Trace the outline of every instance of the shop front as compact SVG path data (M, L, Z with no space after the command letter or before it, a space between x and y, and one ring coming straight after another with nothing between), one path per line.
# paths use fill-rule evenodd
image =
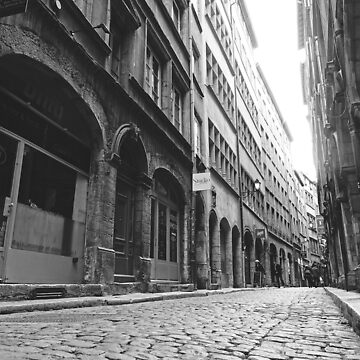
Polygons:
M1 216L0 233L1 272L0 276L3 282L14 283L77 283L82 281L83 275L85 224L90 158L90 136L83 117L73 104L65 86L53 74L35 66L28 66L23 62L19 68L16 62L1 62L0 69L0 212Z

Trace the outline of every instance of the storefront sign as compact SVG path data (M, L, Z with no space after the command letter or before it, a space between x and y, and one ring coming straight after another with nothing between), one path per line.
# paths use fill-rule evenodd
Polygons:
M211 190L211 186L210 173L208 172L204 173L199 173L193 174L193 191Z
M255 229L255 237L259 239L264 240L266 239L266 236L265 229Z
M11 15L13 15L19 13L26 12L28 1L29 0L0 0L0 17L5 17Z

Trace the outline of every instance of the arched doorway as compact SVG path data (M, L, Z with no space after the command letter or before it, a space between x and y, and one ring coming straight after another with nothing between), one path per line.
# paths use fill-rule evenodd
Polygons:
M221 269L221 284L223 288L229 287L233 280L232 265L232 248L230 235L231 235L229 223L228 223L227 219L223 218L220 223L220 247Z
M271 242L269 249L270 264L271 282L274 283L276 282L275 273L275 265L277 261L277 251L276 246L272 243Z
M94 116L75 91L64 79L42 64L24 56L14 55L0 58L0 146L5 156L0 167L0 208L2 216L0 241L2 246L1 278L9 282L38 283L74 283L82 281L83 277L86 216L90 159L102 146L102 137L100 128Z
M151 279L157 280L179 281L179 270L181 258L180 255L180 244L183 237L184 209L184 191L173 175L164 169L160 168L155 171L153 178L153 182L151 198L151 216L150 255L152 263L151 270Z
M209 251L210 259L211 281L212 284L220 284L220 272L221 266L219 256L220 248L220 244L218 224L218 220L215 212L211 210L209 218Z
M253 263L252 254L252 250L254 245L253 242L253 238L250 231L246 229L244 236L244 252L245 260L244 258L245 276L245 282L246 284L250 284L252 283L251 274L251 263Z
M137 234L134 226L137 218L143 209L143 202L141 178L147 174L147 160L145 150L139 135L140 129L134 124L127 124L120 127L115 136L113 144L114 154L119 157L117 164L116 194L115 203L114 226L113 248L115 252L115 257L114 280L117 282L125 282L134 281L134 276L136 255L141 255L141 242L142 236L141 231Z
M196 195L195 210L195 243L196 263L197 267L196 271L197 287L199 289L204 289L207 287L208 277L207 251L207 246L205 226L205 215L204 202L201 195L198 191Z
M283 248L282 247L279 251L279 262L281 266L282 272L282 276L285 284L287 284L288 281L287 272L288 271L286 257L285 252Z
M242 282L241 275L242 271L241 270L241 253L240 234L239 230L237 226L234 226L232 230L232 247L233 269L233 286L236 287L241 287Z

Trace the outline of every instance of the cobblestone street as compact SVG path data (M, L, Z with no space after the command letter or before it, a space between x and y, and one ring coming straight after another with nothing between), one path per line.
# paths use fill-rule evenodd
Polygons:
M8 315L1 316L0 359L121 359L125 360L138 359L250 359L254 360L275 359L360 359L360 338L354 333L330 298L323 289L305 288L274 288L254 291L243 291L226 295L216 295L175 300L149 302L129 305L99 307Z

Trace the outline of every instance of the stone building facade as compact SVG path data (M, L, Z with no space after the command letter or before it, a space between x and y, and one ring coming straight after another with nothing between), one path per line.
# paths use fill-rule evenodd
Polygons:
M0 79L1 111L0 128L2 161L1 168L1 209L3 213L1 232L2 258L1 279L8 282L41 283L105 283L142 281L146 280L188 282L190 278L191 178L192 170L190 114L190 66L188 20L188 5L186 1L66 1L29 1L26 11L3 17L0 26Z
M360 288L359 263L360 265L359 230L360 196L359 187L360 152L359 129L359 47L360 31L358 26L360 7L358 1L329 0L323 1L299 1L299 31L300 47L305 48L306 60L303 67L304 87L304 96L309 108L309 116L313 134L313 143L318 175L318 195L319 209L325 223L325 236L327 243L327 254L331 267L331 278L333 283L348 289Z
M0 209L3 215L0 228L1 278L4 283L43 283L142 284L142 290L149 290L149 283L192 284L198 288L253 286L255 260L260 259L266 268L265 284L274 283L274 263L281 263L286 284L296 285L298 250L293 239L299 224L294 219L298 203L291 200L291 182L294 177L289 157L291 136L262 73L255 61L253 51L256 41L244 1L188 0L35 0L27 2L27 8L6 14L0 6ZM208 177L210 185L206 190L194 191L193 174ZM253 188L259 180L259 192Z

